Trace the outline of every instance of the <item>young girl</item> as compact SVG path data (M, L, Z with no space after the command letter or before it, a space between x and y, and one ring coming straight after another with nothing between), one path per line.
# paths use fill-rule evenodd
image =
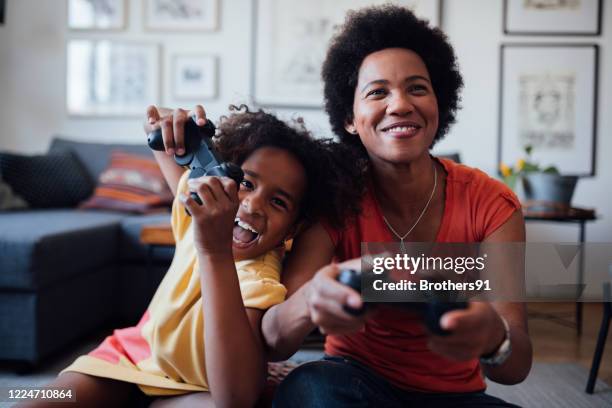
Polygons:
M75 390L77 406L118 406L126 403L137 387L148 396L190 395L155 400L153 406L188 405L253 406L265 384L266 364L260 331L260 323L264 310L284 300L286 290L279 281L284 242L295 234L300 225L323 218L334 224L358 208L345 203L358 203L360 194L360 178L355 176L358 167L350 151L328 140L314 140L300 123L293 127L262 111L252 112L245 108L231 107L233 114L222 119L217 132L216 145L224 159L240 165L246 175L240 186L228 178L204 177L188 180L188 174L174 164L171 153L181 153L185 120L192 120L187 111L179 110L162 118L155 107L148 110L149 124L145 130L161 125L167 153L155 152L160 166L176 197L172 211L172 228L176 243L176 252L170 268L137 326L114 331L100 346L65 369L51 386ZM203 108L195 110L196 122L202 126L205 122ZM195 191L204 202L200 206L188 195Z

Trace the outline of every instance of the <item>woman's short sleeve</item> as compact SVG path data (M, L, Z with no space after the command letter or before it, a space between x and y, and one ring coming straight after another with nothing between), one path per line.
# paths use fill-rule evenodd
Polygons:
M484 239L493 233L507 221L516 211L521 209L521 205L519 200L511 189L501 182L492 178L488 178L480 187L478 192L476 220L477 229L482 235L479 239Z

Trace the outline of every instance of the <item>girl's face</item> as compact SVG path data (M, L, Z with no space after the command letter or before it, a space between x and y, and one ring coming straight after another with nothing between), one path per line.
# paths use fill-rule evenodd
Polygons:
M294 233L301 200L305 191L307 181L305 171L300 162L290 153L283 149L272 147L262 147L253 152L244 162L242 166L245 176L238 193L240 204L236 217L233 233L233 248L234 258L238 260L255 258L264 254L277 246Z
M355 90L353 109L353 120L346 124L346 130L351 133L357 133L374 163L378 161L401 163L409 162L427 152L438 129L438 107L428 71L422 59L413 51L401 48L389 48L369 54L361 64L358 75L358 82Z

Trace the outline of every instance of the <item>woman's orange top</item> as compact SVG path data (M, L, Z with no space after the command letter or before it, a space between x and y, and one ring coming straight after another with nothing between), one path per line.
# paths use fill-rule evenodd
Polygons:
M448 359L429 350L427 346L428 337L419 315L382 305L378 312L367 318L364 330L348 335L329 335L326 340L325 352L330 355L351 357L365 364L397 386L406 389L424 392L470 392L484 390L485 386L478 360L459 362ZM508 220L511 215L521 207L514 193L502 183L490 177L482 171L444 159L437 159L447 172L445 204L443 217L435 242L478 242L484 240ZM384 223L381 211L371 192L366 192L362 202L362 214L341 231L325 226L335 246L335 258L339 262L361 256L361 242L393 242L394 238Z

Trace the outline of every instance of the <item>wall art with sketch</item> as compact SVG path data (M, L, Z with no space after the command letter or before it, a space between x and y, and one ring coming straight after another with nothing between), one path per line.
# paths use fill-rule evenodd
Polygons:
M98 116L141 116L149 104L159 104L159 50L156 44L87 40L70 40L67 49L67 110L70 115Z
M504 0L504 32L511 35L515 34L520 35L599 35L601 32L602 0Z
M533 146L533 158L543 166L556 165L562 174L583 175L594 175L594 152L596 140L597 86L598 64L598 46L591 44L573 44L569 45L553 44L544 45L532 44L508 44L501 47L501 74L499 144L499 162L513 163L524 155L524 146Z
M283 0L258 0L255 5L254 46L255 59L252 80L252 93L255 104L270 106L321 107L323 103L320 71L327 47L336 26L343 22L347 11L365 6L388 3L384 0L337 0L333 1L317 0L294 2ZM439 25L440 4L438 0L406 0L391 2L412 8L421 18L426 18L434 25Z

